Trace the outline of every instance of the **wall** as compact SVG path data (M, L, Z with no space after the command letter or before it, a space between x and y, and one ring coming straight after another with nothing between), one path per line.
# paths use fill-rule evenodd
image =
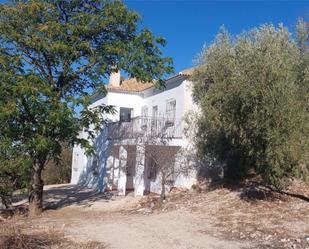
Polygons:
M164 117L166 112L167 101L173 99L177 100L176 101L176 120L180 120L183 117L184 113L183 107L184 105L184 96L185 98L184 91L184 84L182 84L184 79L182 78L174 78L176 79L172 79L166 83L166 88L164 91L154 88L149 89L144 92L144 99L142 107L143 106L147 106L148 108L148 116L152 116L152 107L157 105L158 109L159 117Z
M95 152L94 156L85 156L85 150L78 146L73 147L73 156L72 175L71 184L81 184L89 187L98 189L99 191L103 191L105 186L104 181L107 169L108 160L112 146L109 140L107 140L107 130L103 128L99 134L98 132L96 139L92 142ZM85 138L86 134L81 133Z
M104 127L97 135L96 139L93 143L98 158L88 157L85 156L85 151L78 145L73 147L72 172L71 183L76 184L81 183L90 187L96 187L103 191L104 185L104 174L106 171L107 160L109 156L109 152L112 146L106 138L106 130ZM106 114L105 118L111 121L119 121L119 111L120 107L126 107L134 109L133 116L139 116L140 114L142 98L140 95L136 94L121 93L109 92L106 97L98 99L91 104L89 108L93 108L102 104L115 106L116 114ZM87 134L85 132L81 132L80 137L87 138Z
M84 170L85 166L87 163L87 158L85 155L85 150L79 145L75 145L73 149L72 156L72 170L71 183L73 184L77 184L79 181L81 175ZM86 139L86 135L84 132L80 132L79 138L83 138Z
M141 94L128 93L124 92L109 92L105 98L102 98L98 100L91 104L90 108L103 104L115 106L116 114L112 115L112 114L105 115L107 116L105 117L111 121L118 121L119 119L119 111L120 107L134 108L133 109L133 117L140 116L141 107L143 100Z

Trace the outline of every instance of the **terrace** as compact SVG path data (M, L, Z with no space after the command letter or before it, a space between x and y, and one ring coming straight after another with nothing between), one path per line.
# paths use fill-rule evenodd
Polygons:
M182 124L181 120L178 121L173 118L171 119L165 118L143 117L139 116L130 119L129 121L121 121L109 123L107 127L108 129L108 134L107 136L109 140L136 139L140 137L155 138L169 138L167 139L182 138Z

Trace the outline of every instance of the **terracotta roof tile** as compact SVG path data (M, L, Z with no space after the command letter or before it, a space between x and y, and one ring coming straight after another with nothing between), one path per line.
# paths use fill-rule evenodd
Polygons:
M155 86L155 83L151 82L142 83L135 78L128 78L130 79L126 79L121 82L120 86L107 86L107 90L121 91L132 92L140 92L152 87ZM172 78L178 75L189 76L191 76L192 75L195 68L193 67L191 68L185 69L178 74L172 77L170 78Z
M143 91L155 85L154 83L148 82L144 83L139 81L135 78L129 78L131 79L126 79L122 81L119 87L112 86L108 86L107 89L110 90L128 91L133 92L138 92Z

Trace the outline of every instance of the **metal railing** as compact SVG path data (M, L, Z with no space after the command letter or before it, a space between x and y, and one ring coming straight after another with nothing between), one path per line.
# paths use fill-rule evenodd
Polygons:
M116 139L133 139L141 137L162 138L162 137L167 138L182 138L182 125L181 121L177 121L174 119L161 118L145 117L133 117L130 122L114 122L108 123L107 127L108 131L107 135L109 140Z

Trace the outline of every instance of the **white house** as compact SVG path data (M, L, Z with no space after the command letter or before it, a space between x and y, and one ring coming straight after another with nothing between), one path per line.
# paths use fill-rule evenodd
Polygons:
M93 95L93 102L90 109L102 104L113 105L118 113L114 115L107 115L108 123L97 136L93 143L96 152L95 156L87 157L80 145L73 148L72 174L71 183L76 184L83 184L103 190L117 190L119 194L124 195L131 190L136 196L151 192L160 192L161 188L160 172L156 169L158 163L150 152L157 151L156 157L163 156L163 161L168 161L174 172L169 176L168 187L183 187L190 188L196 181L195 170L189 172L177 171L186 160L186 149L191 145L184 132L184 116L195 107L192 98L192 82L188 79L193 69L187 69L166 80L166 87L163 91L155 87L153 83L141 83L133 78L121 81L120 73L115 73L111 75L106 96ZM82 137L86 138L86 133L81 133Z

